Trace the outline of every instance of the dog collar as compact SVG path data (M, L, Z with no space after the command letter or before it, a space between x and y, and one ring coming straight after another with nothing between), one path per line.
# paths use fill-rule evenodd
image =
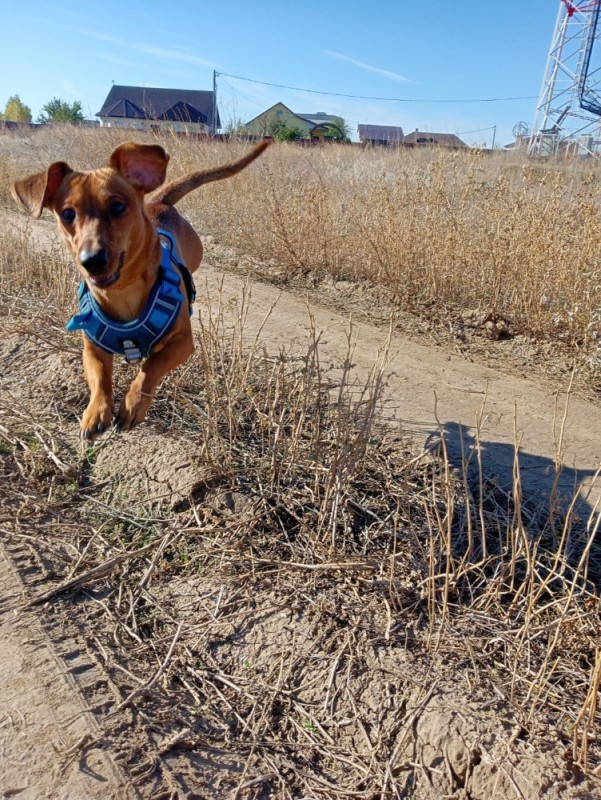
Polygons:
M103 350L114 355L124 356L128 362L135 362L147 357L156 343L170 330L178 316L185 299L179 287L182 280L186 289L190 316L195 296L194 284L191 274L178 255L173 237L161 228L156 231L161 238L161 261L158 276L139 318L126 322L116 321L104 313L85 282L81 282L78 290L79 304L78 313L71 318L65 327L71 331L82 330L87 338Z

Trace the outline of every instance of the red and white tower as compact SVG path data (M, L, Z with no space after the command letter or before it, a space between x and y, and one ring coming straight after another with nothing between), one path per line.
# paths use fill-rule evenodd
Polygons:
M601 155L601 27L598 23L601 4L600 0L560 0L558 13L529 144L529 155L548 155L560 152L594 155Z

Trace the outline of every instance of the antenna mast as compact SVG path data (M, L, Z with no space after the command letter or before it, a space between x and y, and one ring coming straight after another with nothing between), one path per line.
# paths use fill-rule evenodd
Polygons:
M216 125L217 115L217 77L218 73L213 69L213 93L211 113L211 134L215 136L217 129Z
M547 60L546 68L531 134L528 151L530 155L543 156L559 153L586 155L601 155L601 27L598 23L601 0L580 0L573 2L569 0L560 0L557 19Z

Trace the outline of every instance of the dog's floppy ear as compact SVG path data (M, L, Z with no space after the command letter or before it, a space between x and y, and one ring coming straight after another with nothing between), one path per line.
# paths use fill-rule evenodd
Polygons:
M14 182L12 189L13 196L28 212L33 218L37 219L41 216L43 209L49 207L56 192L65 177L73 171L66 162L55 162L44 171Z
M115 169L129 182L136 188L145 193L153 191L164 182L169 156L161 146L140 144L132 142L126 142L115 149L109 158L109 166Z

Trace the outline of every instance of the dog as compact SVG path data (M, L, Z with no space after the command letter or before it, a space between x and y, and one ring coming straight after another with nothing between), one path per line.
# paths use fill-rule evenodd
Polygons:
M271 142L265 139L236 161L185 175L163 186L169 157L161 145L124 142L113 151L106 166L89 172L74 171L65 161L55 162L43 171L14 182L12 189L13 196L35 220L47 209L52 210L63 238L80 271L79 313L72 318L66 328L83 330L83 369L91 395L81 421L81 436L92 440L111 426L114 411L112 379L113 355L124 355L130 362L145 359L122 401L115 421L119 430L128 430L143 421L159 384L166 375L190 357L194 349L190 315L194 289L191 274L199 268L203 253L202 241L192 226L173 206L187 194L206 183L231 177L253 162Z

